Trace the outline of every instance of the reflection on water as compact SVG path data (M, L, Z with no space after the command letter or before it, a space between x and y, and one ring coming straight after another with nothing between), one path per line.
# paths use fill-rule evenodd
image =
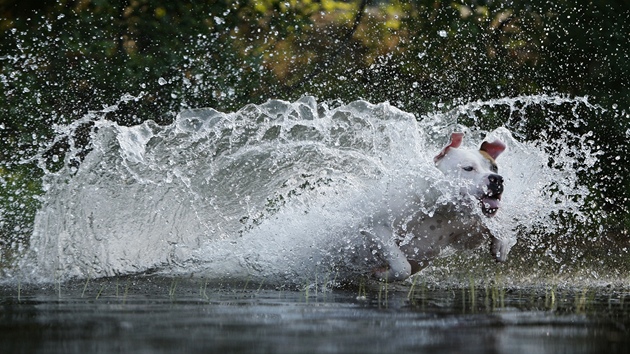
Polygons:
M6 287L0 291L0 351L4 353L27 352L224 352L235 353L256 352L291 353L310 352L343 353L426 352L573 353L626 352L630 347L630 294L613 288L593 289L524 288L508 289L490 286L482 288L437 288L421 285L403 287L383 284L373 284L352 289L325 291L315 288L299 291L267 288L262 284L210 284L203 279L137 278L110 278L101 280L49 285Z

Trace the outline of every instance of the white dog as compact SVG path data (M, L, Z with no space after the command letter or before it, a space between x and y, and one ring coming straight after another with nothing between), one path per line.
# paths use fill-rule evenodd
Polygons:
M374 270L374 275L381 280L403 280L427 266L444 248L451 247L457 249L472 249L482 244L488 232L481 222L479 213L474 213L473 208L480 208L484 216L491 217L498 211L503 188L503 178L499 175L495 159L507 148L501 141L483 142L479 151L460 149L464 133L452 133L450 142L434 159L436 167L461 187L460 194L452 203L439 208L430 216L414 208L414 202L403 202L397 207L390 207L386 214L374 216L369 229L361 231L372 241L374 253L386 263L385 267ZM511 244L491 236L491 249L494 256L498 261L506 260Z

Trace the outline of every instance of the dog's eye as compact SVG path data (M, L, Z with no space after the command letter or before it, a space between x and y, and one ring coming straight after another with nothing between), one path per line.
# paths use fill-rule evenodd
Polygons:
M462 168L465 171L470 172L474 170L475 169L471 166L466 166Z

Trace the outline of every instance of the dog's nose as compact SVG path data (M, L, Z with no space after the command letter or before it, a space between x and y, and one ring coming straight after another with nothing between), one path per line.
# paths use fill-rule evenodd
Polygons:
M503 181L503 177L497 174L492 174L488 176L489 185L488 183L489 196L490 195L495 195L500 196L502 193L504 189Z
M488 179L491 184L503 184L503 177L497 174L492 174L488 176Z

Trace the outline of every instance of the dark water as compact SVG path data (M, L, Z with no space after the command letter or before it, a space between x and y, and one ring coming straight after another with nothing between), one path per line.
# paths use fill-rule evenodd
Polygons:
M120 352L147 353L162 352L273 353L436 353L597 353L628 352L630 348L630 294L613 288L593 289L507 289L491 287L437 288L425 285L403 286L376 284L349 289L325 290L311 287L307 290L269 289L263 284L210 284L201 279L137 278L110 278L104 280L36 286L30 285L4 286L0 292L0 353L97 353Z

